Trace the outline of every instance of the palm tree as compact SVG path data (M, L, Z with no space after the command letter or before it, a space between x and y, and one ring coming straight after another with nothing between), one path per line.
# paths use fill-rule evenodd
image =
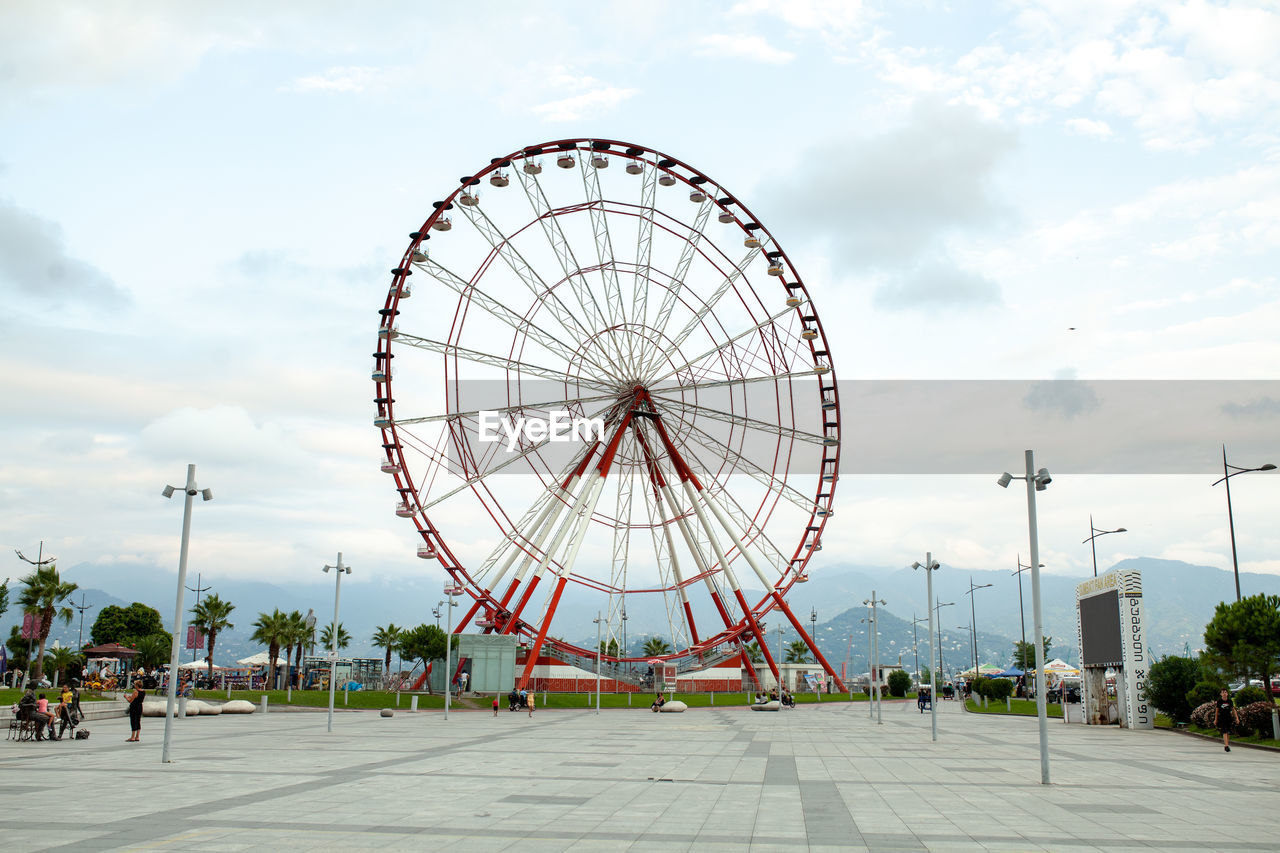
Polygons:
M64 624L71 624L73 609L63 604L78 587L75 583L62 582L55 563L44 566L38 566L34 572L20 579L26 587L18 599L24 613L37 614L41 620L38 638L38 650L31 675L33 680L37 682L43 677L43 666L46 644L54 618L60 618Z
M150 670L170 661L172 638L168 633L155 633L135 639L134 645L138 652L133 662L143 669Z
M385 648L384 666L384 679L389 678L390 672L390 663L393 650L397 647L400 635L402 629L390 622L386 627L376 627L372 640L375 648Z
M218 594L211 594L200 601L192 610L192 623L207 637L208 647L208 679L212 681L214 665L213 661L214 649L218 633L225 629L235 628L229 620L230 613L235 609L235 604L222 600Z
M785 657L785 662L790 663L809 663L809 650L807 644L802 640L795 640L788 644Z
M326 649L331 650L333 647L333 622L322 629L320 637L320 644ZM337 645L338 649L344 649L349 645L351 637L341 623L338 623L337 630Z
M287 667L292 659L295 646L301 651L301 647L308 641L310 633L305 618L298 610L294 610L285 617L286 621L285 630L281 638L281 642L286 651L284 656ZM294 671L289 673L288 680L291 685L297 669L295 665Z
M749 659L753 663L762 663L764 659L760 647L755 640L745 646L745 650Z
M45 662L47 666L58 674L60 682L65 683L65 673L68 668L79 664L82 660L82 655L78 652L69 648L58 646L51 648Z
M663 638L654 636L645 641L643 648L643 653L647 656L658 656L670 654L672 650L669 645Z
M254 631L251 637L251 641L268 647L267 688L274 684L276 663L282 640L288 632L288 616L275 608L271 614L260 613L258 618L253 624Z

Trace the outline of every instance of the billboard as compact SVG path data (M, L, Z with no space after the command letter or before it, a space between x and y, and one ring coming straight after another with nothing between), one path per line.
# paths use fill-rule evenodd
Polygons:
M1078 585L1076 589L1077 623L1082 662L1086 722L1094 711L1107 703L1105 672L1108 667L1116 668L1116 702L1119 707L1122 724L1132 729L1151 729L1154 723L1154 712L1148 702L1146 692L1149 663L1144 634L1144 609L1141 573L1135 570L1113 570Z
M1123 648L1120 618L1119 596L1115 589L1080 600L1081 637L1083 644L1081 651L1081 663L1086 666L1120 666L1123 662Z

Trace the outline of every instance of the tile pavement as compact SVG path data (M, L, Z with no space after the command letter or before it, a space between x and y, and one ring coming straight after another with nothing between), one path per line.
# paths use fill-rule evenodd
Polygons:
M928 720L911 705L886 705L883 726L868 719L865 706L828 703L772 715L725 707L658 716L642 709L592 712L539 710L535 715L455 712L447 722L440 713L338 714L332 735L325 731L325 714L295 713L176 720L172 765L159 763L162 720L144 719L143 744L125 744L125 720L96 721L90 741L4 745L0 758L0 837L14 850L192 850L420 850L458 841L471 850L764 850L987 851L1272 850L1280 848L1280 830L1273 817L1280 800L1280 755L1238 748L1228 755L1212 743L1170 734L1049 724L1053 785L1040 786L1035 720L968 715L942 702L939 743L930 742Z

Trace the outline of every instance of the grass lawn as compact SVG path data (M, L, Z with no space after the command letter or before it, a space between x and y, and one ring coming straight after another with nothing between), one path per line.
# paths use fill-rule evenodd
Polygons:
M1012 711L1007 711L1003 702L991 702L989 707L984 709L981 705L980 700L970 699L966 701L966 710L977 713L1006 715L1037 716L1036 704L1034 700L1018 699L1011 699ZM1048 704L1046 712L1047 717L1062 719L1062 705Z
M335 695L335 708L370 709L393 708L409 709L412 694L401 693L398 706L395 691L349 691L345 703L342 690ZM321 690L293 690L291 700L287 700L285 690L264 691L271 706L290 705L296 707L328 708L329 693ZM748 693L678 694L674 697L693 707L749 705L753 697ZM546 693L546 701L539 692L536 707L567 708L595 708L595 693ZM632 694L628 705L628 694L602 693L600 699L601 708L648 708L653 697L646 693ZM462 699L454 699L450 706L461 708L489 709L494 694L470 694ZM419 709L443 709L443 695L417 694ZM232 690L231 698L248 700L258 705L264 690L240 691ZM196 690L193 697L201 699L224 700L228 697L226 691L209 690ZM822 702L849 702L848 694L833 694L822 697ZM819 701L814 694L796 694L797 705ZM500 707L506 709L506 693L499 695ZM854 701L866 701L866 695L854 693Z
M8 707L18 702L23 694L22 689L0 688L0 707ZM40 688L35 690L36 697L42 692L55 705L61 688ZM105 697L89 691L81 690L80 697L82 704L87 702L104 700L112 697Z

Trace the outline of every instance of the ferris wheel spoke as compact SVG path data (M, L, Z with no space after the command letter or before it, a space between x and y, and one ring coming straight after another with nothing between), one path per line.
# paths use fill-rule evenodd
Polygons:
M513 464L524 459L540 450L550 442L550 437L530 443L531 445L518 453L513 454L510 458L494 466L483 473L467 479L460 485L446 493L422 506L423 512L464 491L470 489ZM609 410L612 406L597 410L591 417L599 417Z
M825 436L790 427L720 410L715 408L668 396L655 391L651 396L657 406L658 401L668 404L671 409L691 410L699 415L736 426L769 433L785 438L797 439L811 443L821 445L825 443Z
M521 170L518 174L527 198L562 271L564 278L574 295L579 307L588 317L590 323L600 322L603 328L609 327L609 322L581 271L582 267L573 253L572 246L561 227L556 208L552 207L537 175L528 174ZM604 354L610 361L616 376L625 363L620 349L610 335L611 347L617 356L617 361ZM590 340L590 334L583 328L583 340Z
M689 370L706 359L733 345L739 341L760 331L772 325L789 313L794 313L796 309L792 307L786 307L747 329L735 335L718 345L672 369L653 380L650 384L656 385L684 371Z
M705 201L700 206L695 218L695 222L690 228L683 242L681 253L672 276L672 286L665 291L656 316L654 325L660 334L664 333L671 317L672 312L678 299L693 260L697 254L698 246L702 238L712 209L714 205ZM673 352L678 351L678 344L671 348Z
M463 207L466 218L475 228L521 282L547 309L567 332L582 336L583 341L591 339L591 332L561 300L553 287L549 286L514 246L506 236L479 207ZM580 307L583 313L590 314L587 305L581 303L581 296L575 279L570 275L569 282L571 290L579 297Z
M401 332L397 340L410 346L452 357L461 358L471 362L510 371L516 371L556 382L566 383L572 386L583 386L599 391L609 391L611 386L581 377L577 377L549 368L534 365L514 359L493 355L453 344L438 341Z
M564 399L534 403L521 403L507 406L448 413L430 416L403 418L394 418L393 422L398 426L426 424L448 421L476 421L482 413L509 414L523 412L534 412L567 409L587 403L619 399L617 393L575 397L568 397Z
M666 386L659 390L652 392L655 396L661 394L668 394L684 391L696 391L766 382L780 382L788 380L811 379L818 378L811 368L800 371L786 371L777 373L709 381L699 381L682 384Z
M746 269L755 258L757 254L757 250L750 250L735 267L733 271L723 279L717 288L712 294L687 322L680 332L673 338L671 348L676 351L714 309L720 300L733 286L735 282L745 274ZM660 328L665 329L665 325Z
M627 319L624 310L620 282L614 262L614 255L603 200L598 171L590 162L591 157L580 157L579 162L587 204L586 208L592 228L596 255L600 266L599 270L602 278L609 325L616 328L625 324ZM634 352L627 353L634 359Z
M699 642L688 594L671 531L671 525L665 521L659 482L651 461L645 465L649 472L649 487L642 490L661 583L664 590L664 601L675 647L679 647L682 637L686 647ZM674 608L666 591L673 587L679 600ZM676 625L683 625L684 631L677 630Z
M632 528L633 476L629 468L617 469L617 480L612 541L612 555L610 573L610 589L627 590L627 572L630 555L630 533ZM618 604L620 597L610 591L607 612L610 628L613 624L614 611Z
M717 440L696 426L691 426L688 437L714 454L730 454L734 472L740 470L760 483L772 492L776 492L806 513L812 512L815 506L814 501L766 470L747 455L736 451Z
M477 305L489 314L518 332L536 341L549 351L572 363L579 358L587 358L597 369L605 370L605 366L591 359L586 349L580 352L530 320L517 314L499 300L493 297L473 283L465 280L427 256L422 262L414 262L416 266L436 281L450 288L472 304Z
M658 170L650 165L642 170L640 214L638 218L636 257L633 287L633 318L636 324L643 326L647 324L649 278L651 270L656 193Z

